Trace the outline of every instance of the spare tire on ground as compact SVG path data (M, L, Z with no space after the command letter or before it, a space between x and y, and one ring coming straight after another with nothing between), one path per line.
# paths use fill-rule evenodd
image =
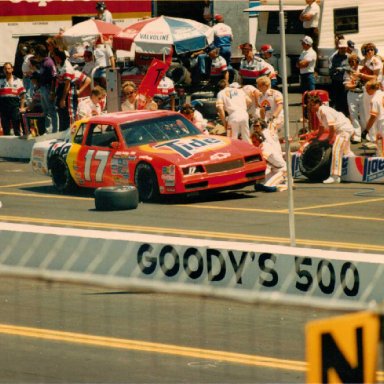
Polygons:
M133 186L112 186L110 187L100 187L95 190L95 204L96 210L105 211L118 210L122 210L137 209L139 202L139 196L137 188Z
M332 156L332 145L330 145L328 141L321 141L315 140L308 144L304 149L299 159L299 168L302 174L310 180L314 182L321 182L329 177L330 173L330 169Z
M195 100L206 99L212 99L214 96L214 92L212 91L202 91L198 92L195 92L191 94L191 101Z

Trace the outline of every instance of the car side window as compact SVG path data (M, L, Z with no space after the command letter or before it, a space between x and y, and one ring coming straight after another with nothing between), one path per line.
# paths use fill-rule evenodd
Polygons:
M81 144L83 139L84 133L84 132L86 125L85 123L82 123L78 129L75 135L74 139L74 143L79 144Z
M110 147L112 142L118 141L118 137L115 131L115 129L112 125L100 124L91 125L89 134L87 140L86 144L90 146L106 147Z

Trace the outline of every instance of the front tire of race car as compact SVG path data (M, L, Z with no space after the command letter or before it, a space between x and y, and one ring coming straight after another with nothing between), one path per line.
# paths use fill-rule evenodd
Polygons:
M155 171L149 164L145 163L139 163L136 169L135 176L135 183L138 190L139 196L139 200L145 202L154 201L158 200L160 196L159 187Z
M330 173L330 168L332 156L332 146L326 141L316 141L318 140L312 142L307 146L304 149L299 159L299 168L302 174L307 177L310 181L315 182L321 182L329 177Z
M138 208L139 198L137 188L133 186L112 186L110 187L100 187L95 190L95 206L96 210L102 211L123 210L129 210Z
M50 163L50 167L52 178L52 182L55 187L59 192L64 193L73 192L77 187L71 175L65 159L61 157L57 156L52 159Z

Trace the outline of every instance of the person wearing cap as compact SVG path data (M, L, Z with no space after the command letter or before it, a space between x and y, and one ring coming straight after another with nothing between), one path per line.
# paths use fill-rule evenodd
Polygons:
M231 64L231 46L233 39L233 35L232 30L230 26L224 23L224 17L218 13L214 18L216 24L212 27L214 34L214 39L213 43L215 47L219 48L219 54L225 59L228 66L232 65Z
M265 75L270 76L271 74L271 67L260 57L256 56L253 52L253 45L249 43L245 43L239 46L244 56L240 63L239 74L241 78L242 85L251 85L256 86L256 82L257 78Z
M300 55L298 61L296 65L300 72L300 78L301 90L304 94L305 91L310 91L315 89L315 77L314 75L317 56L316 52L312 49L313 41L310 36L305 36L301 40L303 50Z
M110 11L108 10L106 5L104 1L98 1L96 4L96 8L97 14L96 19L106 22L111 23L113 23L113 17Z
M303 22L304 34L312 38L313 42L313 48L317 54L318 49L319 35L319 29L318 29L320 14L320 8L316 0L305 0L307 5L301 13L299 19Z
M247 141L248 143L252 143L250 136L248 108L251 103L250 99L241 88L236 88L230 87L228 81L225 79L221 79L219 83L220 91L217 96L216 107L219 117L227 132L227 136L237 140L241 134L241 140Z
M347 51L348 45L346 40L339 40L338 45L338 52L333 56L330 67L330 74L332 83L331 92L331 105L338 111L344 113L347 117L349 114L347 99L347 91L344 84L344 75L346 70L348 66L348 60Z
M355 48L355 44L352 40L348 40L347 43L348 47L347 49L347 53L348 55L355 54L358 56L359 56L358 50Z
M277 57L273 55L274 50L270 44L265 44L260 47L260 55L264 60L270 67L271 72L270 76L271 82L271 87L275 89L277 89L278 81L277 77L278 73L277 68L278 70L278 61Z
M318 140L323 134L326 129L328 132L328 136L327 140L331 143L333 143L332 150L332 157L330 175L331 176L322 182L326 184L336 183L340 183L341 179L342 165L343 155L354 156L350 148L350 139L354 132L354 131L351 121L343 113L339 112L332 108L323 104L323 102L319 96L314 96L311 101L313 111L315 112L319 122L319 129L317 133Z

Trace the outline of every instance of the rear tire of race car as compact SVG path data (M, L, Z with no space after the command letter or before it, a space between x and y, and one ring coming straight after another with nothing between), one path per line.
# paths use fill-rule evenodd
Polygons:
M307 177L310 181L315 182L321 182L329 177L330 173L330 168L332 156L332 146L326 141L313 141L306 147L304 149L299 159L299 168L302 174Z
M156 201L159 199L160 195L158 182L156 174L152 166L146 163L139 163L136 168L135 175L135 183L138 190L139 200L143 202Z
M67 164L65 159L59 156L55 156L50 162L50 167L52 178L53 184L57 190L61 193L66 193L73 192L77 187L71 175Z
M139 203L139 198L137 188L133 186L113 186L111 187L100 187L95 190L95 204L96 210L103 211L123 210L127 210L136 209Z

